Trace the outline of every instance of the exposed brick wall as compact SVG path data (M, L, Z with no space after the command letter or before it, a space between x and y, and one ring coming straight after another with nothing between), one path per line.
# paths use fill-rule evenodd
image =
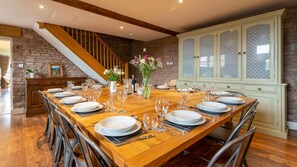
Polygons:
M63 64L64 76L73 77L77 77L81 76L86 77L87 75L83 72L69 60L51 45L45 40L31 29L22 29L22 38L13 38L13 53L12 58L13 74L13 91L12 89L13 95L13 108L20 108L24 107L25 89L25 85L26 69L29 68L35 69L37 72L37 77L48 77L48 64ZM18 67L19 64L24 64L23 68Z
M288 84L288 102L287 100L288 108L288 121L296 121L297 123L297 6L289 8L286 11L286 16L284 22L284 82Z
M172 37L168 37L156 40L146 42L134 41L133 41L132 45L131 58L129 59L132 59L140 54L143 55L143 48L146 48L146 53L147 53L152 56L156 57L160 57L163 63L163 68L161 69L157 69L152 75L151 80L151 84L162 84L167 81L167 82L173 79L177 79L178 77L178 38L176 37L170 36ZM138 69L132 66L130 66L130 75L135 74L138 83L142 83L142 77ZM173 65L167 65L167 62L173 62Z

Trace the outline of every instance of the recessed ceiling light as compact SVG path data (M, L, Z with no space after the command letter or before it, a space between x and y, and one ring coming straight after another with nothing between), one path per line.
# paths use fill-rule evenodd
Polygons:
M133 36L132 32L131 34L130 32L129 36Z
M40 4L39 7L40 9L44 9L46 7L44 5Z
M124 27L122 26L120 26L120 29L124 29Z
M178 0L179 3L183 3L183 0Z

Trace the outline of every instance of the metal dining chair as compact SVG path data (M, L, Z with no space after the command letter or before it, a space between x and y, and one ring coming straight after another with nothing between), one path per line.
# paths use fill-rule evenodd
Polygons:
M45 129L44 134L45 137L46 135L46 140L48 144L50 138L52 134L51 135L52 123L51 116L49 107L46 100L45 95L42 91L38 90L39 93L42 100L42 101L44 108L45 112L46 110L47 116L47 120Z
M232 131L236 126L238 124L232 121L230 121L225 124L221 126L208 135L207 137L211 139L216 140L220 142L222 142L222 144L224 144L232 132ZM254 114L255 111L256 113L257 107L259 103L257 100L256 102L251 105L243 114L242 118L240 118L238 123L242 120L249 116L249 115ZM247 129L248 131L251 125L250 123L247 127Z
M57 109L55 109L55 114L57 115L58 121L58 125L60 128L63 141L64 151L64 167L72 167L74 161L76 167L82 167L86 166L86 163L83 157L82 152L79 145L75 132L73 128L74 126L72 122L72 120L71 122L67 116L66 116L61 112Z
M57 115L55 111L57 107L57 106L48 99L49 98L45 96L47 102L50 110L52 122L54 129L52 133L53 134L52 136L50 148L55 144L54 158L55 166L59 166L59 164L61 157L62 153L61 155L62 150L63 152L62 147L62 133L61 129L59 125L59 121Z
M236 167L241 167L243 164L245 159L256 129L256 127L254 127L254 128L233 139L227 144L222 147L213 155L209 161L206 160L202 158L194 156L191 154L186 154L180 157L174 159L168 163L163 166L168 167L190 167L188 166L195 167L214 167L218 166L231 167L229 166ZM218 161L222 158L226 159L224 164Z
M186 150L188 152L201 159L203 159L207 161L209 161L216 152L225 145L238 136L245 126L246 128L245 132L249 131L255 115L256 114L256 110L253 110L253 111L238 123L224 143L218 142L215 140L211 140L206 137L202 139ZM221 161L220 162L224 164L226 159L227 158L223 158L219 160ZM247 167L247 164L246 160L244 160L244 163Z
M106 167L111 167L115 166L113 163L113 162L93 141L88 137L87 137L75 124L74 129L78 137L78 140L80 144L86 163L88 167L93 167L97 166Z
M225 92L229 92L229 93L233 95L231 96L237 96L248 97L243 93L235 91L225 90Z

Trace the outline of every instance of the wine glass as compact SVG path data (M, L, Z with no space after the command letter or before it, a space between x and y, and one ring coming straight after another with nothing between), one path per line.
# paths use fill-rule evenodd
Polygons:
M163 98L161 99L157 99L155 102L155 109L157 113L160 118L160 126L161 127L157 128L157 131L163 132L167 131L166 127L164 125L164 120L165 114L167 114L169 106L169 102L168 99Z
M189 95L189 89L187 88L183 88L183 90L182 88L180 92L184 105L183 109L187 109L187 102Z
M72 81L67 81L67 87L68 91L71 91L73 86L74 86L74 82Z
M127 111L123 109L123 106L127 98L127 93L126 95L124 91L118 91L117 94L117 98L118 100L121 104L121 109L119 111L120 115L121 114L126 112Z
M144 126L146 129L147 130L153 130L157 128L158 124L158 115L154 113L145 113L143 117L143 122Z

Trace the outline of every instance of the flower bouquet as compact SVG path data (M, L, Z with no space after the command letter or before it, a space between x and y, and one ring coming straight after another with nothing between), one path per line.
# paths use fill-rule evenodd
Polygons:
M104 74L105 76L106 74L109 82L110 80L110 92L115 92L117 91L116 87L117 89L117 81L121 80L120 79L120 76L124 74L124 71L121 69L120 69L116 66L115 65L113 69L105 69Z
M143 79L143 84L144 90L143 94L145 99L149 98L150 94L149 85L149 80L152 73L153 72L158 68L162 68L162 65L161 58L155 58L147 54L144 56L142 58L140 54L139 57L134 56L136 57L134 59L130 61L130 65L131 64L137 67L140 71L142 75Z

